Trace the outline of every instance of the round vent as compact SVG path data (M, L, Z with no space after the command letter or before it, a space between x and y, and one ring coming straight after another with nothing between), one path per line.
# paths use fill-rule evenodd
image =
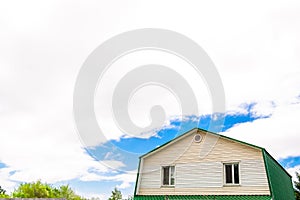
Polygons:
M202 136L200 134L196 134L194 137L194 141L198 143L202 140Z

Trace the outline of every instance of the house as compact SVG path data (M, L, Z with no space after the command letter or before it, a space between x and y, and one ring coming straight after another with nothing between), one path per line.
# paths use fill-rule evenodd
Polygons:
M281 165L263 148L211 132L200 129L192 129L167 143L145 154L140 157L137 179L135 187L134 200L141 200L194 199L235 200L294 200L295 198L291 177Z

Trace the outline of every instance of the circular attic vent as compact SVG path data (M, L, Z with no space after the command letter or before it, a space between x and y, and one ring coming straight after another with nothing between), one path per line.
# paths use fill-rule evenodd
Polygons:
M194 137L194 141L198 143L202 140L202 136L200 134L196 134Z

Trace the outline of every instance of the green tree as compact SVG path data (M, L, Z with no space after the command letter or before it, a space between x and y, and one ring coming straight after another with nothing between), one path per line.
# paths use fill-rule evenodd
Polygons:
M0 185L0 194L5 194L6 192Z
M35 183L24 183L20 184L18 188L12 193L12 196L15 198L51 198L52 196L52 189L50 185L41 183L41 181L40 180Z
M9 195L6 194L6 190L4 190L0 185L0 198L9 198Z
M78 195L76 195L74 191L68 186L70 185L62 185L64 186L60 186L59 191L58 189L59 198L65 198L69 200L79 200L84 199Z
M296 200L300 200L300 175L297 171L296 174L298 181L294 181L295 188L295 192Z
M20 184L18 188L13 191L12 196L12 197L17 198L64 198L68 200L80 200L85 199L78 195L67 185L60 186L59 188L56 188L46 183L42 183L39 179L37 182Z
M134 199L133 196L129 196L127 200L133 200Z
M114 188L113 192L112 190L112 194L111 197L107 200L121 200L122 198L122 196L121 191L120 191L116 188Z

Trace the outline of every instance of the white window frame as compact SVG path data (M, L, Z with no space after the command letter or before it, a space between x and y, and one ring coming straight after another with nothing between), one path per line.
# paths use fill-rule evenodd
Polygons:
M174 165L170 165L168 166L161 166L161 186L164 187L174 187L176 183L176 177L175 179L176 175L175 176L176 172L176 167ZM168 185L164 184L164 168L168 168L167 167L169 168L169 183ZM171 168L174 168L174 172L173 176L174 180L174 184L172 186L171 183L171 177L172 179L171 172L172 172Z
M241 180L240 167L240 163L238 162L232 162L228 163L223 163L223 171L224 177L223 175L224 180L223 182L225 186L237 186L241 185ZM232 167L231 166L232 174L232 183L226 183L226 168L225 166L227 165L231 165ZM239 183L234 183L234 165L237 164L238 166L238 175Z

